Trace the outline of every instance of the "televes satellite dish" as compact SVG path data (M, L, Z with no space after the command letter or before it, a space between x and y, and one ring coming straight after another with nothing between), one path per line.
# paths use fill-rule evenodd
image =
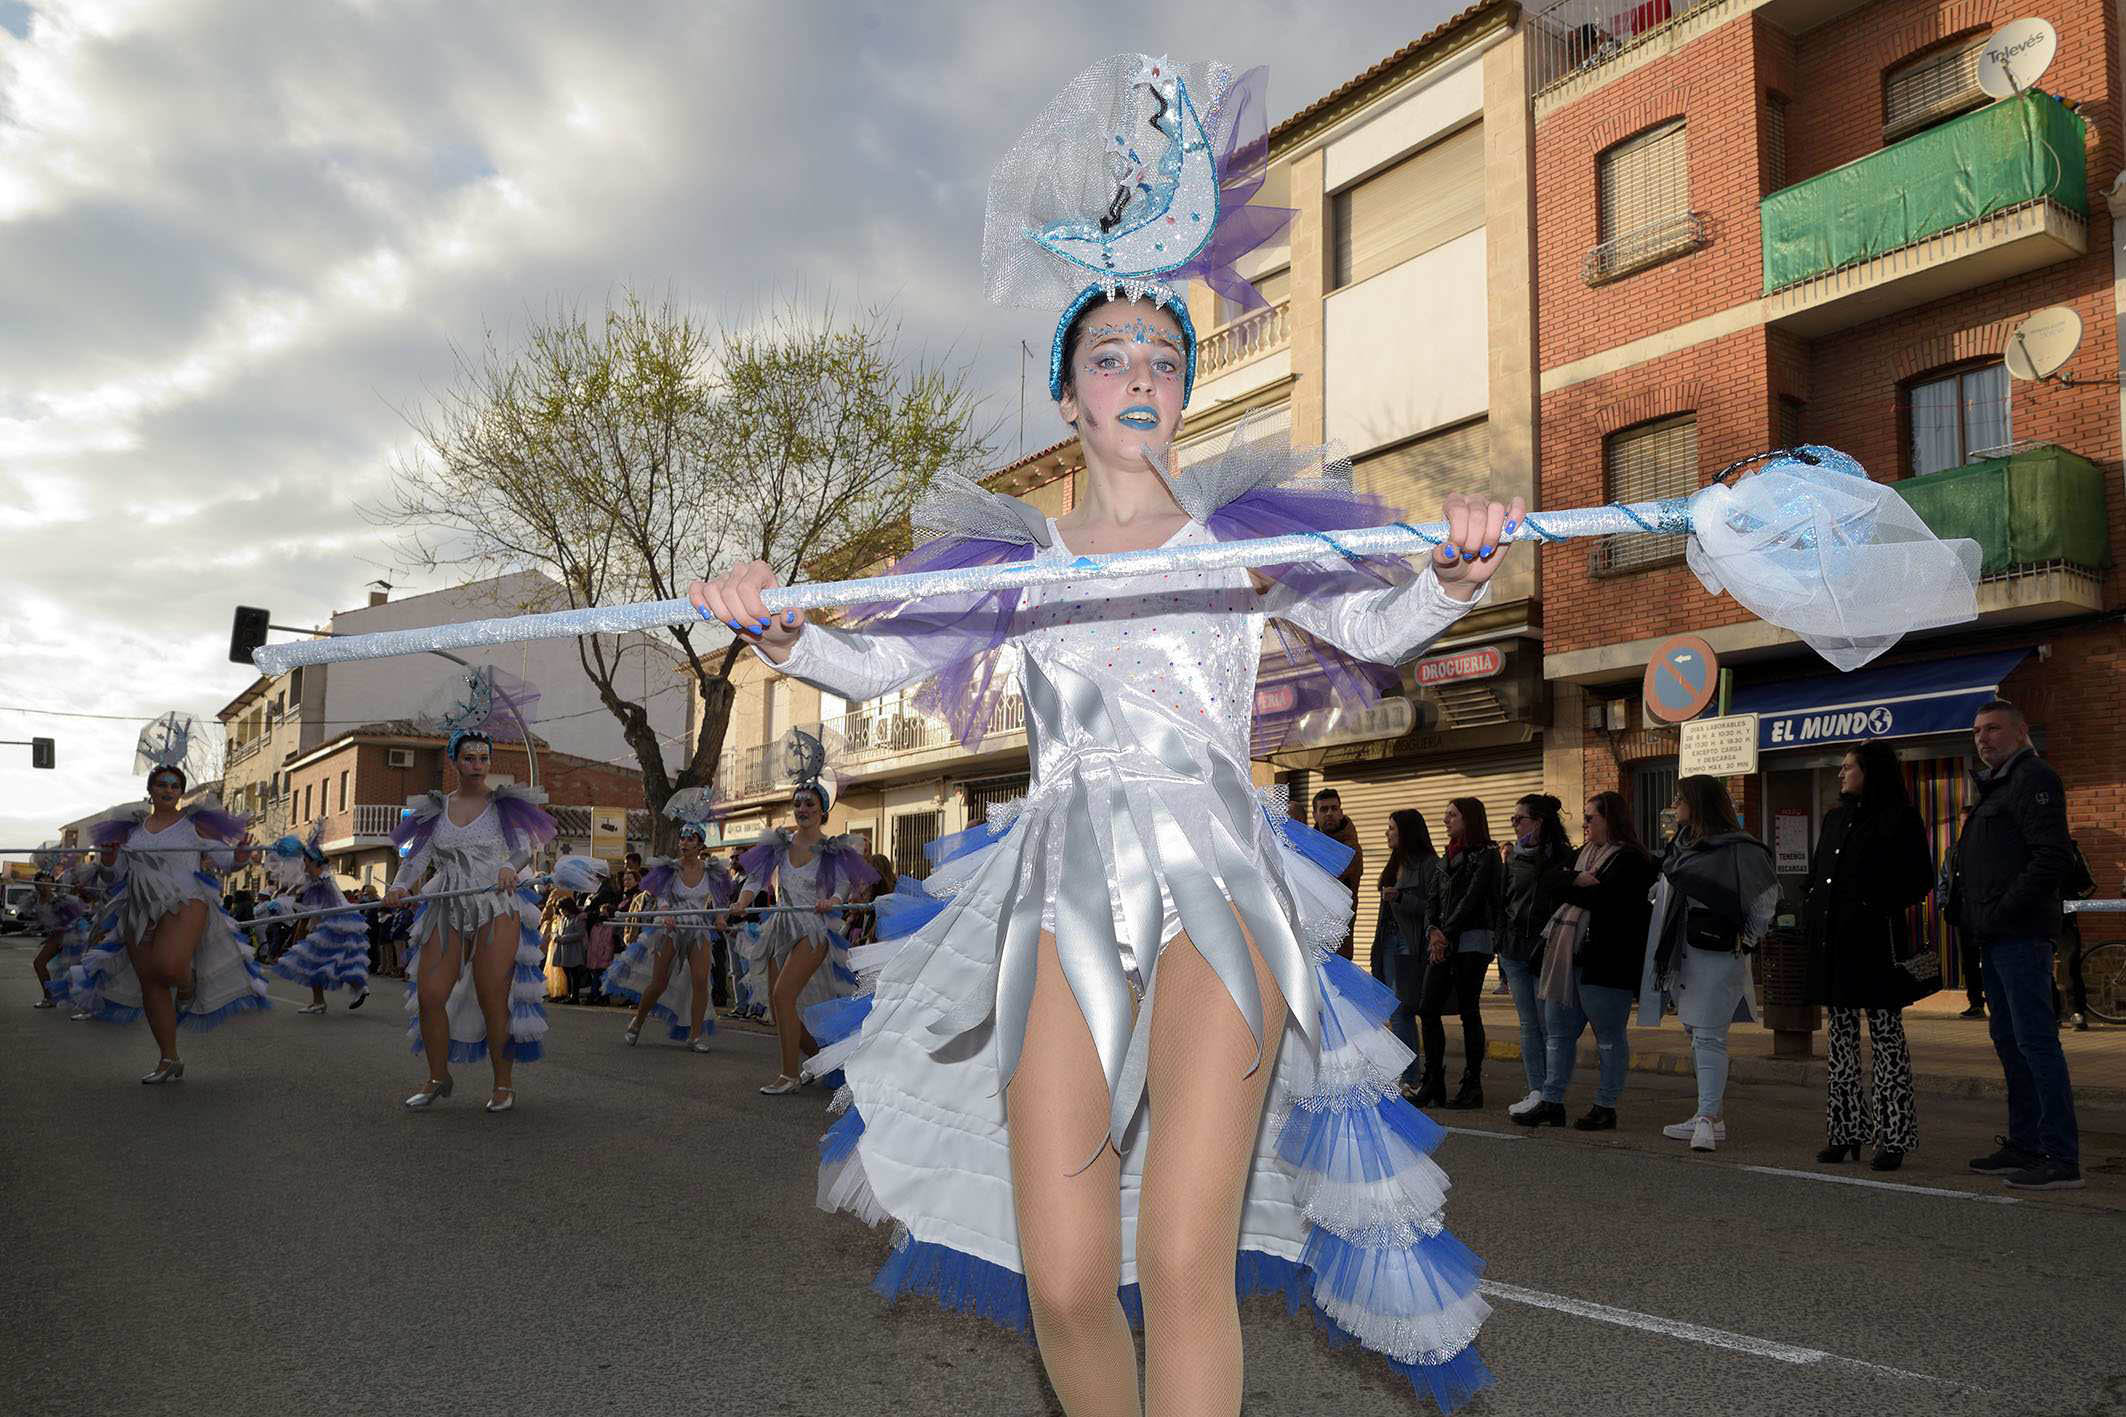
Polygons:
M1996 31L1981 52L1977 67L1977 81L1986 94L1996 99L2011 98L2031 87L2045 72L2056 55L2057 36L2052 24L2041 18L2022 18L2010 22Z
M2008 338L2003 352L2005 365L2011 376L2019 380L2044 380L2057 372L2076 353L2083 331L2082 318L2070 307L2054 306L2034 313L2019 324Z

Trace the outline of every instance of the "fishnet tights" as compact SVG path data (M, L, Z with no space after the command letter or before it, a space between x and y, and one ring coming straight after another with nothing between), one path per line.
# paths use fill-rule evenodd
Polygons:
M1264 1012L1264 1062L1253 1070L1255 1043L1225 988L1184 934L1161 953L1148 1065L1148 1105L1155 1114L1139 1201L1136 1253L1146 1332L1145 1406L1139 1406L1135 1348L1117 1293L1120 1272L1119 1155L1108 1145L1090 1166L1077 1170L1107 1129L1108 1097L1091 1036L1058 961L1052 937L1043 934L1022 1061L1007 1093L1008 1117L1027 1121L1009 1131L1019 1238L1043 1362L1068 1417L1234 1417L1240 1410L1243 1374L1241 1335L1233 1279L1241 1207L1286 1005L1258 952L1250 951Z

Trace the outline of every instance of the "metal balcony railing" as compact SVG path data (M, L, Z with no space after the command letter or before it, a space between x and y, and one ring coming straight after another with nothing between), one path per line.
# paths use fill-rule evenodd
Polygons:
M1987 459L1940 472L1904 479L1892 485L1939 537L1976 539L1982 550L1981 576L1990 581L2054 569L2094 575L2110 567L2104 475L2095 464L2063 448L2040 444L2005 457Z
M1198 354L1198 379L1209 377L1286 347L1291 338L1290 305L1288 299L1266 309L1254 311L1215 330L1201 341Z
M397 805L359 804L352 808L352 835L359 837L387 836L399 824L402 807Z
M1645 0L1638 4L1620 4L1618 0L1561 0L1526 22L1530 55L1530 89L1533 96L1620 57L1674 21L1716 2L1712 0Z
M957 742L950 726L935 717L904 708L881 711L854 711L820 724L802 725L809 731L827 733L834 745L831 765L845 772L879 767L902 757L952 747ZM722 755L718 779L737 799L773 794L794 785L783 765L783 744L779 740ZM1016 692L1006 692L984 737L984 747L997 738L1024 732L1024 701Z
M1583 261L1582 277L1587 285L1598 285L1706 245L1709 239L1709 229L1703 213L1685 211L1644 224L1605 240L1589 250Z

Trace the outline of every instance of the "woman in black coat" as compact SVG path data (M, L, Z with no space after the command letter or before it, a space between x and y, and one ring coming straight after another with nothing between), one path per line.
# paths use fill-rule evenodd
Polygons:
M1900 1011L1933 987L1903 966L1915 954L1908 911L1932 889L1934 875L1924 823L1910 802L1897 760L1887 744L1873 740L1847 753L1840 769L1841 803L1827 812L1811 864L1803 920L1811 950L1811 1000L1828 1008L1829 1088L1827 1119L1829 1145L1817 1157L1826 1163L1857 1159L1862 1143L1874 1139L1872 1170L1894 1170L1917 1143L1913 1074ZM1871 1043L1874 1101L1873 1118L1861 1088L1858 1058L1861 1013L1866 1012Z
M1484 805L1477 798L1453 798L1442 818L1450 839L1444 867L1435 886L1428 924L1428 970L1419 1012L1426 1070L1415 1104L1467 1109L1482 1107L1481 1073L1486 1043L1480 1011L1481 987L1494 951L1501 911L1501 856L1490 836ZM1465 1070L1452 1101L1445 1099L1443 1012L1450 997L1454 998L1464 1034Z
M1388 860L1376 886L1380 897L1371 970L1376 978L1395 993L1398 1003L1389 1021L1393 1034L1414 1054L1399 1083L1405 1098L1415 1096L1422 1071L1422 1051L1416 1021L1426 972L1427 918L1433 887L1440 872L1440 861L1423 814L1413 808L1393 811L1387 830Z

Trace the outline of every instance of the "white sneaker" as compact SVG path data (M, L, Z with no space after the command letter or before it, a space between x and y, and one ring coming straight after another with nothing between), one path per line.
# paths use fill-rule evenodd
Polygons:
M1711 1152L1715 1150L1717 1142L1725 1139L1725 1130L1724 1123L1716 1123L1703 1117L1696 1119L1691 1139L1691 1149L1696 1152Z
M1711 1140L1722 1143L1728 1138L1724 1120L1712 1121L1696 1116L1686 1121L1663 1127L1663 1135L1671 1139L1695 1141L1700 1124L1707 1124Z
M1532 1111L1541 1103L1543 1099L1540 1090L1532 1090L1521 1100L1509 1106L1508 1111L1510 1116L1520 1116Z

